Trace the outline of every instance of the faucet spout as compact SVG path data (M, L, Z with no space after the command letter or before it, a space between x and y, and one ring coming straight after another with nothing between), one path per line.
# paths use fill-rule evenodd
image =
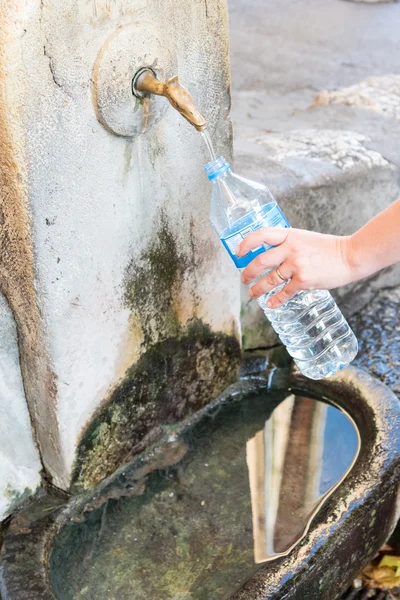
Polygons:
M207 124L204 118L200 113L197 108L190 93L181 85L177 76L163 82L157 79L153 71L149 69L142 69L135 77L133 81L133 92L140 97L146 96L150 94L154 94L166 97L172 106L190 123L200 132L207 128Z

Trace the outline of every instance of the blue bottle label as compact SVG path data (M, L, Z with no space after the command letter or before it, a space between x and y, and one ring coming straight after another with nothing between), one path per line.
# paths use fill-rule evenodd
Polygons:
M237 257L236 252L241 242L251 233L259 229L266 227L278 227L289 228L290 225L280 208L275 202L267 205L259 212L253 211L237 221L229 228L222 233L221 240L235 264L240 269L244 268L257 256L273 247L265 244L264 244L242 257Z

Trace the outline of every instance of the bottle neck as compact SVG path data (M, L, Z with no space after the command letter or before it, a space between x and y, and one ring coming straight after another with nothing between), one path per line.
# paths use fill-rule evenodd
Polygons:
M230 180L230 176L232 172L230 165L222 156L209 163L204 167L207 174L208 178L223 196L226 209L229 213L228 218L234 220L242 216L243 212L240 200L237 198L234 190L235 188ZM237 212L239 212L240 216L236 216Z
M205 165L204 169L206 172L207 176L210 181L214 181L226 175L231 172L231 168L229 163L221 156Z
M221 173L218 174L212 181L212 183L214 183L218 181L221 181L229 177L229 176L232 172L231 168L229 168L227 169Z

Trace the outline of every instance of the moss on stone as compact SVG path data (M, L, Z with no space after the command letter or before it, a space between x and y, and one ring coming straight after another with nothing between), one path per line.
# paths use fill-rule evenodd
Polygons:
M12 512L29 498L33 497L34 491L30 488L26 486L23 492L21 492L16 490L12 487L11 483L8 483L4 491L4 496L8 501L8 512Z
M213 332L199 321L195 321L186 330L176 337L158 343L145 352L136 364L129 368L123 381L113 392L104 407L96 414L87 428L78 447L74 476L74 483L87 489L96 484L133 456L158 439L161 433L160 426L175 423L202 407L223 391L226 386L237 378L240 361L240 347L235 337Z
M140 321L144 336L144 345L148 345L161 337L179 334L180 326L176 308L177 295L181 288L186 271L189 267L190 257L179 249L178 245L164 212L161 212L158 230L153 240L147 249L143 251L138 259L131 262L127 269L126 278L125 304Z

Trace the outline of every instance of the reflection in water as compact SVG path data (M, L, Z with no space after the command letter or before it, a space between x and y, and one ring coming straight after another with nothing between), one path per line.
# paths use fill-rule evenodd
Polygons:
M323 501L337 486L351 468L358 454L360 442L358 432L348 417L336 408L308 398L290 396L276 408L262 430L246 443L246 456L249 473L253 522L254 554L256 563L261 563L274 558L278 555L288 553L307 531L308 525Z
M359 440L355 427L348 417L335 408L318 401L278 393L256 394L211 408L202 418L192 424L174 441L153 449L145 462L138 461L136 468L123 470L89 505L90 511L73 515L79 520L70 520L57 536L51 556L51 580L58 600L213 600L229 598L260 568L260 563L286 552L302 538L310 520L327 496L348 471L358 452Z

